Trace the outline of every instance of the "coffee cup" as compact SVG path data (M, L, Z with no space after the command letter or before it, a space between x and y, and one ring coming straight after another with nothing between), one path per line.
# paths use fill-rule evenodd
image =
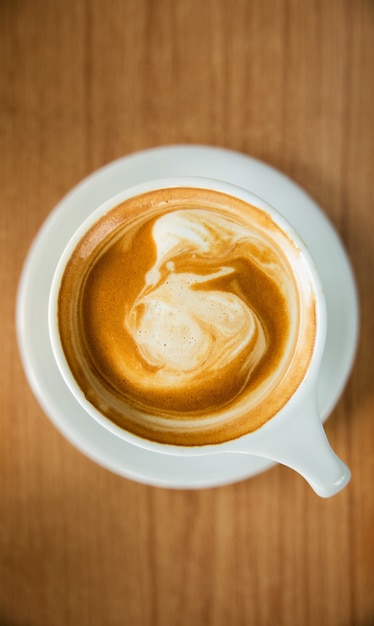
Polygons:
M49 297L49 332L54 356L60 372L72 394L89 415L116 436L150 451L181 456L233 453L260 456L289 466L303 476L319 496L328 497L338 492L350 481L350 471L330 448L318 411L316 385L326 340L327 316L323 288L312 256L292 226L273 207L246 190L215 180L188 177L149 181L123 191L94 210L69 241L56 268Z

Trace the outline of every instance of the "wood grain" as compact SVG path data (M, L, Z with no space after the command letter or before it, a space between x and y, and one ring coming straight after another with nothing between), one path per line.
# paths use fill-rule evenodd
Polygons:
M373 317L374 143L373 129L374 71L374 3L370 0L206 0L86 0L44 1L0 0L0 256L1 334L0 421L0 626L121 625L147 626L228 625L285 626L368 626L374 623L373 479L374 475ZM349 253L356 276L361 302L361 341L349 384L326 426L332 444L353 470L350 486L330 501L319 500L299 477L282 466L236 485L200 491L155 489L125 480L95 465L66 442L45 417L27 385L18 354L14 325L16 289L24 257L37 231L58 200L78 181L105 163L139 149L173 143L196 143L230 147L261 159L287 173L318 201L337 229Z

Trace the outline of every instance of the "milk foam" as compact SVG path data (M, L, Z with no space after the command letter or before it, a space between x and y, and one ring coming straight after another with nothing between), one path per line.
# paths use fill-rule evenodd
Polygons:
M230 359L234 359L250 345L250 355L246 357L246 368L254 367L263 356L266 346L265 335L258 317L238 295L213 288L215 280L233 273L233 268L223 266L206 274L175 271L177 257L184 254L217 257L248 234L239 224L229 222L203 210L183 210L164 215L157 220L153 228L153 237L157 252L155 264L145 277L145 285L124 320L125 327L136 344L143 360L158 371L154 375L158 385L167 386L182 377L185 385L187 374L195 378L202 370L214 376Z

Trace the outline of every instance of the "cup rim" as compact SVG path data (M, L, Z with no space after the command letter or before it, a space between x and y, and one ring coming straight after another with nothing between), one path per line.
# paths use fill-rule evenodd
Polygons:
M121 439L140 447L156 452L178 455L204 454L208 450L219 452L229 449L232 442L249 438L253 440L259 437L270 428L273 421L283 419L291 405L298 406L300 398L304 396L306 387L312 387L316 382L324 350L327 331L327 312L324 292L318 270L305 242L286 218L263 198L240 186L213 178L190 176L175 176L149 180L132 186L116 194L99 205L85 218L67 242L54 271L48 299L48 329L53 355L61 375L69 390L84 410L98 423ZM143 438L122 428L103 415L97 408L88 401L73 375L68 364L60 339L57 321L57 303L61 280L68 262L74 249L87 231L105 214L122 202L132 197L154 190L179 187L192 187L222 192L245 201L267 213L272 219L292 240L300 250L306 262L312 278L316 302L317 325L312 358L303 380L282 409L258 429L233 440L228 440L220 443L195 446L186 446L163 443Z

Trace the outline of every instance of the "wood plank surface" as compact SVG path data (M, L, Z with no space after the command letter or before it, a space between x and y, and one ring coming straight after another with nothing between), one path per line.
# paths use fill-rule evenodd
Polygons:
M174 0L0 0L0 292L1 296L0 457L0 626L192 626L369 626L374 624L374 535L373 531L374 479L374 283L373 235L374 225L374 2L368 0ZM47 419L27 384L17 349L14 319L18 281L25 256L40 226L64 194L93 170L119 157L150 147L182 143L222 146L259 158L293 178L321 205L343 239L355 271L361 303L361 335L356 361L346 390L325 426L332 445L352 469L352 483L342 492L330 500L320 500L300 477L280 465L252 479L227 486L195 491L154 488L126 480L96 465L67 442Z

